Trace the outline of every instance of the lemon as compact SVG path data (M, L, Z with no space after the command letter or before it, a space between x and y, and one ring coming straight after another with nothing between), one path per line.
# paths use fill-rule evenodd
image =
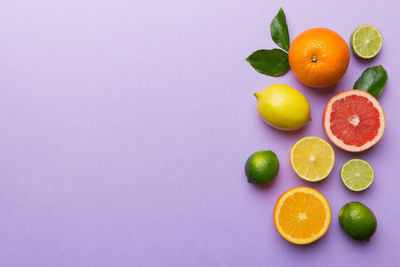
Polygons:
M291 149L290 154L290 159L291 165L293 169L299 177L305 180L313 182L319 181L325 179L329 175L333 168L335 160L335 156L334 151L331 145L327 142L321 138L313 136L308 136L310 137L305 137L296 142Z
M266 87L260 92L255 93L255 97L257 98L257 106L258 112L265 122L273 127L283 130L294 130L302 127L311 120L310 109L309 102L303 94L297 90L289 86L281 84L273 84Z

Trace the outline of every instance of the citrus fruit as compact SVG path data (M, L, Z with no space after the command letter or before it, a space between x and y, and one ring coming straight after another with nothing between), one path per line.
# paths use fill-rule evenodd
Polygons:
M279 162L277 157L275 153L269 150L262 150L252 154L247 160L245 166L245 172L249 183L253 183L259 185L263 185L268 183L273 180L278 172L279 168Z
M294 130L302 127L309 121L311 120L310 110L310 106L308 101L302 93L295 89L286 85L280 84L273 84L266 87L260 92L255 93L255 97L257 98L257 108L260 115L266 123L276 128L283 130Z
M382 46L382 36L378 29L371 25L363 25L355 29L351 36L350 40L350 44L352 49L355 54L361 58L367 59L376 56L379 52Z
M306 187L297 187L289 190L280 196L275 206L274 213L274 220L276 228L280 235L287 240L295 244L308 244L317 240L323 236L329 228L331 217L331 212L329 204L325 197L320 193L314 189Z
M341 178L344 185L349 189L353 191L362 191L368 188L372 184L374 177L374 171L371 165L367 162L361 159L351 159L344 164L341 169Z
M332 30L324 28L314 28L305 31L295 38L290 46L288 55L289 57L289 64L296 77L304 84L311 87L325 87L330 86L338 82L346 72L349 63L350 55L350 50L348 46L341 36Z
M334 151L331 145L327 142L321 138L313 136L308 136L310 137L305 137L296 142L291 149L290 154L290 159L291 165L293 169L299 177L305 180L313 182L322 180L327 177L330 173L334 165L335 160L335 156Z
M327 102L324 113L323 120L324 129L328 137L335 145L344 150L351 152L358 152L366 150L376 144L381 138L385 129L385 117L383 109L375 97L364 91L358 90L350 90L338 94L334 96Z
M377 226L377 222L376 218L374 214L368 207L363 204L359 202L349 202L342 207L339 213L339 223L342 228L348 235L354 239L359 240L367 240L375 233Z

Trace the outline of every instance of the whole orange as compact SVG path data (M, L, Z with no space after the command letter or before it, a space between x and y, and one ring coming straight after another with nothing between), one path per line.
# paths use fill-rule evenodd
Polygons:
M290 47L289 52L289 63L292 70L298 79L304 84L311 87L325 87L330 86L338 82L342 77L346 71L349 63L350 55L350 50L348 46L341 36L332 30L324 28L314 28L305 31L295 38Z

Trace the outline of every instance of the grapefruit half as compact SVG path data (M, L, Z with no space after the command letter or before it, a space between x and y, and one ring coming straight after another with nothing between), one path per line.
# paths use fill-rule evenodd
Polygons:
M364 91L358 90L348 90L340 93L334 96L327 102L324 113L323 120L324 129L328 137L335 145L344 150L351 152L360 152L366 150L376 144L382 138L385 128L385 117L383 109L375 97Z

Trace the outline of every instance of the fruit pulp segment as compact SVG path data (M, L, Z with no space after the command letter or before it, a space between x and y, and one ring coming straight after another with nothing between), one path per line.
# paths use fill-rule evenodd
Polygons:
M278 220L281 227L284 232L291 237L297 239L307 239L320 233L324 227L327 215L326 214L325 208L320 199L319 199L313 195L302 192L297 192L285 199L280 211Z
M294 166L299 173L310 179L316 179L324 176L331 168L333 158L332 157L332 153L329 147L325 144L321 142L317 142L316 139L312 139L308 140L304 140L295 147L294 154L295 159L294 162Z
M357 146L361 146L368 142L373 140L377 136L380 125L380 117L379 112L375 106L365 97L356 95L350 95L338 100L333 103L330 121L331 132L339 139L343 141L346 145Z

